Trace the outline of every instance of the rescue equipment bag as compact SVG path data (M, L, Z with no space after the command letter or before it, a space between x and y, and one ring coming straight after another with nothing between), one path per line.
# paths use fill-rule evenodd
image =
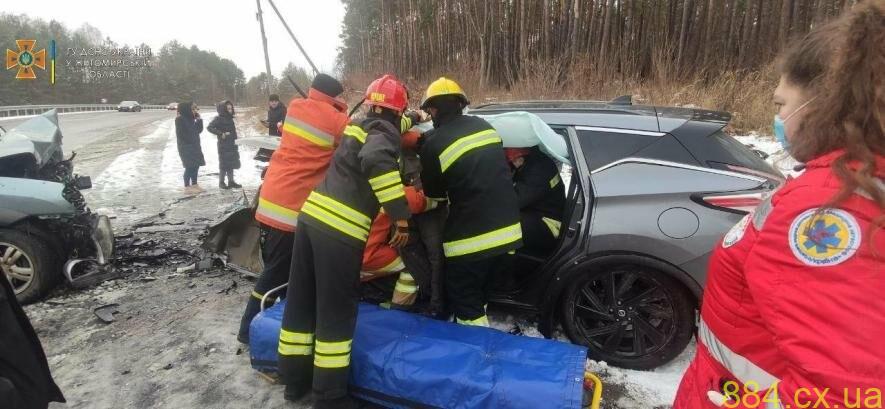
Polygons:
M389 408L538 408L545 407L581 409L587 351L584 347L552 340L511 335L494 329L459 325L368 304L360 304L351 358L351 392L361 398ZM250 329L250 352L253 369L273 373L277 368L277 351L281 319L285 302L281 302L255 316Z

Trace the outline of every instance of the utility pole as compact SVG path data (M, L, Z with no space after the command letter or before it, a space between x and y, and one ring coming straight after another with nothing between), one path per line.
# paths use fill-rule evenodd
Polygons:
M257 10L258 10L256 16L259 22L263 46L264 55L266 68L266 96L268 97L272 92L271 90L273 81L272 78L266 37L264 28L261 5L260 4L260 0L256 0Z
M295 36L294 34L272 0L268 0L268 1L293 40L313 70L315 75L320 73L319 71L302 46Z

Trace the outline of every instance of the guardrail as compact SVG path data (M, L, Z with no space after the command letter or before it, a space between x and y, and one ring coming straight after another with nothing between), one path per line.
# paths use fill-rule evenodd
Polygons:
M0 118L16 116L31 115L35 115L43 113L52 109L57 109L59 113L76 112L103 111L113 111L117 110L117 104L56 104L54 105L33 105L11 106L0 106ZM142 110L161 109L166 109L166 105L141 105Z

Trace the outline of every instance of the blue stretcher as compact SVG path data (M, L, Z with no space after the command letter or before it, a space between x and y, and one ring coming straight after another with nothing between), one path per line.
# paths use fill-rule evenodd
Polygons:
M353 345L351 365L351 391L356 396L386 407L465 408L581 408L585 378L586 348L552 340L515 336L492 329L459 325L366 304L360 304ZM284 303L280 302L256 316L250 327L250 350L252 366L259 371L276 371L278 338ZM591 376L597 383L594 392L602 393L597 379Z

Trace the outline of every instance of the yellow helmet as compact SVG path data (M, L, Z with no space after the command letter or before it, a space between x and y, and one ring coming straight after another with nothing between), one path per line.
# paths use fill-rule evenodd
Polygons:
M421 104L421 109L426 109L430 100L436 97L446 95L455 95L460 97L466 105L469 105L469 100L459 84L452 80L444 77L441 77L429 85Z

